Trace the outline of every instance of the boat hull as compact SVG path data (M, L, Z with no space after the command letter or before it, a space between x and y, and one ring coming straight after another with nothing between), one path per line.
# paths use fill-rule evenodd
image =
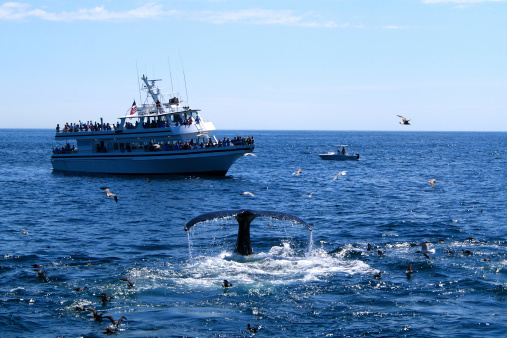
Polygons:
M332 153L329 153L325 154L319 154L319 157L324 160L342 161L349 160L359 160L359 154L348 154Z
M138 154L116 154L112 155L106 154L92 154L88 155L72 154L54 154L51 159L53 170L67 172L97 173L114 174L192 174L225 175L234 162L246 153L253 150L254 146L240 146L232 148L193 150L149 152Z

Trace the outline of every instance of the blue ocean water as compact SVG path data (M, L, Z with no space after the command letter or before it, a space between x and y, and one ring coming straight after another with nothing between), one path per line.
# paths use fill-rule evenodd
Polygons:
M244 156L235 163L226 177L170 176L137 176L53 174L50 163L51 148L57 144L52 130L5 130L0 130L1 231L0 262L0 325L3 336L75 336L100 337L110 321L95 322L90 311L77 311L75 306L88 306L115 318L126 317L116 335L128 337L205 336L342 337L346 336L477 337L507 336L507 250L506 227L507 211L507 133L425 132L223 131L221 136L254 135L256 142L255 156ZM313 232L289 222L257 217L251 224L253 255L245 258L233 254L238 224L232 219L199 223L188 233L183 230L187 220L206 212L242 208L289 212L312 224ZM321 160L316 154L333 150L345 143L349 151L361 154L360 161L338 162ZM435 252L428 259L417 252L422 241L431 241ZM106 198L100 187L107 186L118 195L118 203ZM41 264L46 277L38 277L31 264ZM109 293L113 300L102 305L100 293ZM234 285L225 291L220 285L225 278ZM246 330L247 324L260 328L256 334ZM405 273L410 262L414 273L409 279ZM122 277L137 281L130 289ZM437 178L434 189L426 181ZM239 195L247 190L256 196ZM333 179L340 170L347 174ZM301 175L291 174L302 167Z

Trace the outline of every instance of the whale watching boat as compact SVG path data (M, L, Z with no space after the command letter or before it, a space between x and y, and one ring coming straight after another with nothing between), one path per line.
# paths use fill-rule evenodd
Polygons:
M147 92L145 103L138 106L135 101L124 116L120 116L116 124L104 123L102 117L100 122L91 122L67 123L61 128L57 124L55 138L60 143L60 147L54 147L51 161L54 171L119 174L192 174L225 175L234 162L243 155L254 150L254 138L237 136L229 138L218 139L213 132L215 128L212 122L201 118L200 110L182 106L179 98L171 93L166 99L156 84L157 80L150 80L144 74L141 78L144 84L142 89Z

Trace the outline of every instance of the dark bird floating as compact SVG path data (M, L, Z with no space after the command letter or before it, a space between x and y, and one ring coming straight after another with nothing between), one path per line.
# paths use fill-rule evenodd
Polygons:
M232 287L233 285L233 284L228 282L228 280L224 280L222 284L223 287L225 288Z
M247 330L248 330L255 333L255 332L259 331L257 330L259 329L252 326L249 324L247 324Z
M244 256L247 256L253 254L250 237L250 223L257 217L266 217L298 223L305 226L310 232L313 229L303 220L293 215L287 213L270 211L260 211L244 209L238 210L228 210L211 212L203 214L192 219L186 224L184 230L187 231L193 226L198 223L222 218L235 217L238 223L238 234L236 247L234 252Z

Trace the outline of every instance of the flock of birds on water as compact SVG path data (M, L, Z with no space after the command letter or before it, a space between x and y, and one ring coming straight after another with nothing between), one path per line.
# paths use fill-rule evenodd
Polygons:
M92 320L101 323L105 320L109 320L111 324L104 328L100 328L103 330L103 334L108 335L117 334L120 330L120 326L123 320L128 321L128 320L124 315L115 320L111 315L105 315L107 311L103 311L95 309L86 304L81 306L77 305L73 309L78 312L91 312ZM43 282L49 282L50 280L43 269L42 271L43 265L37 264L32 265L33 270L37 273L36 278L41 280ZM103 307L110 303L115 298L107 293L102 293L96 297L100 297L100 303ZM136 281L131 281L128 277L124 277L119 279L120 281L126 282L129 289L135 287ZM223 280L222 286L225 292L234 285L227 280ZM255 333L262 327L254 327L247 323L247 331ZM72 289L76 292L82 292L89 288L85 286L83 287L79 287ZM22 229L25 236L30 234L24 229Z
M92 320L101 323L105 320L109 320L112 324L102 329L104 334L108 335L117 333L120 329L120 325L124 319L127 321L127 319L124 315L115 320L111 315L105 315L106 311L100 311L93 308L88 305L79 306L75 306L74 310L80 312L90 312L92 316ZM42 271L43 265L37 264L33 264L32 267L37 274L36 277L37 278L44 282L49 282L50 280L43 269ZM100 302L103 307L110 303L114 297L109 295L108 293L102 293L96 297L100 297ZM127 282L129 288L133 288L135 284L135 280L133 283L129 278L124 277L119 280ZM85 286L83 287L79 287L72 289L76 292L82 292L89 288Z
M121 324L123 320L127 320L126 316L122 316L116 320L111 316L105 315L106 311L99 311L86 305L74 307L76 311L86 311L91 312L94 321L101 322L106 319L110 321L111 325L102 329L106 335L114 334L118 333ZM430 260L430 254L435 254L435 249L429 247L433 242L425 241L420 244L421 249L416 252L421 254ZM37 273L36 277L45 281L49 281L45 271L40 269L44 266L37 264L31 265ZM118 204L118 199L117 194L111 192L107 186L99 188L104 191L106 198L112 198ZM108 304L114 298L106 293L100 294L102 307ZM412 268L412 263L409 263L406 273L407 278L411 278L415 272ZM227 280L223 280L222 286L225 291L234 285ZM136 284L126 277L119 280L127 282L129 288L133 288ZM247 323L247 330L255 334L261 327L256 328ZM403 125L410 125L409 120L399 114L398 116L403 120L399 123ZM333 181L337 180L340 176L346 175L347 171L340 171L333 177ZM431 188L435 188L435 183L439 179L431 179L427 181L430 184ZM291 174L297 176L302 174L303 169L299 168ZM378 271L373 274L373 278L382 278L382 272ZM79 292L86 290L89 287L85 287L74 288L74 291ZM239 194L255 197L252 192L246 191ZM474 255L470 250L462 250L464 255ZM310 193L301 196L310 197L318 191L313 191ZM385 252L378 248L377 253L381 257ZM367 251L372 251L372 246L369 242L367 245ZM247 153L243 156L251 156L258 157L254 153ZM25 229L21 229L24 235L30 235ZM443 250L448 254L452 253L448 248ZM465 240L473 241L475 239L470 237ZM150 178L147 178L147 183L151 182ZM490 261L484 257L483 261ZM440 243L444 241L441 238Z

